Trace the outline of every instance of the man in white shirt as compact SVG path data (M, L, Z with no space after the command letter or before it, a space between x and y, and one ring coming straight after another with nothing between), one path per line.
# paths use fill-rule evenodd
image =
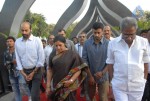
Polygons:
M112 31L110 26L106 25L105 27L104 25L103 33L104 37L109 40L113 40L114 38L112 36Z
M147 78L148 68L148 63L150 62L149 53L149 44L147 39L137 36L136 33L138 27L136 19L135 19L131 17L126 17L121 21L120 25L120 29L122 34L118 37L111 41L110 42L108 46L107 60L106 60L108 71L109 69L110 81L111 79L112 88L115 99L115 101L141 101L144 90L145 84Z
M77 52L80 56L81 58L82 56L83 45L87 38L86 39L86 34L87 33L83 32L78 36L79 41L76 45L75 43L75 48Z
M49 57L53 49L54 42L53 41L55 37L54 35L50 34L48 38L48 44L45 48L44 51L45 55L46 65L48 66Z
M16 40L15 47L17 65L17 69L20 70L20 71L28 83L31 91L31 95L32 101L40 101L40 86L42 73L40 68L43 67L44 61L44 52L41 40L37 37L33 36L31 33L31 24L28 22L23 22L21 25L21 29L22 37Z

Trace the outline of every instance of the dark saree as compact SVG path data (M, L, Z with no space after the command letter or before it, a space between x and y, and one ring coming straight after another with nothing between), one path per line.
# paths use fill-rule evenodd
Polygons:
M53 72L53 77L52 75L53 83L54 90L50 96L51 101L76 101L76 96L75 98L76 90L80 85L85 78L86 77L86 73L84 72L84 68L87 67L87 64L83 62L79 55L76 53L70 50L67 50L61 54L56 55L56 52L53 52L50 56L49 64ZM74 74L75 73L80 70L81 70L80 80L78 79L71 85L69 87L65 87L63 86L63 82L70 79Z

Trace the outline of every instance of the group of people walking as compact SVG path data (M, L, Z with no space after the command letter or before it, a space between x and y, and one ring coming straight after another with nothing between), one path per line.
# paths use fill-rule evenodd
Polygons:
M149 95L150 90L144 91L145 85L149 85L149 75L148 67L150 70L149 62L150 64L149 49L150 35L144 38L136 35L138 26L136 19L130 17L126 17L122 19L120 26L120 36L114 38L110 35L112 34L111 27L107 25L105 26L100 22L95 22L91 28L93 33L91 37L87 39L87 35L85 32L79 33L78 38L78 42L74 44L71 40L67 39L65 30L61 29L58 32L56 36L52 35L48 36L48 45L46 46L44 45L45 41L41 41L39 38L32 35L32 27L30 23L25 21L21 25L21 29L22 37L16 40L10 36L6 39L7 47L8 47L4 54L4 64L8 69L9 73L9 77L15 96L16 101L22 101L22 96L23 94L27 95L29 101L40 101L40 88L42 76L43 71L45 71L46 93L48 100L53 101L76 101L76 92L79 87L81 88L80 96L86 98L86 101L93 101L95 98L95 94L97 91L100 101L109 101L109 99L117 101L149 101Z

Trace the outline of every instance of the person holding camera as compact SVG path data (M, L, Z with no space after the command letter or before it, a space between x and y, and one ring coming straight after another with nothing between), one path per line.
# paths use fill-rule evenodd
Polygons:
M25 95L29 96L29 101L31 100L31 99L30 95L31 97L30 91L23 76L19 71L19 70L16 69L17 65L16 63L15 48L14 46L15 42L15 38L11 36L9 36L6 40L7 47L8 47L6 51L4 53L4 66L8 69L9 75L9 79L12 86L12 89L15 95L15 101L22 101L22 94L25 93Z

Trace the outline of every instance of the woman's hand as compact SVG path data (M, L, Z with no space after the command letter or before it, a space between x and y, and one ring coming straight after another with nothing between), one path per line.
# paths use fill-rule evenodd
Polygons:
M88 81L89 81L90 86L91 85L94 85L96 83L93 77L94 76L90 76Z
M71 79L70 80L64 81L64 87L68 87L72 84L73 84L74 81Z
M48 97L49 96L51 91L50 87L46 87L46 96Z

